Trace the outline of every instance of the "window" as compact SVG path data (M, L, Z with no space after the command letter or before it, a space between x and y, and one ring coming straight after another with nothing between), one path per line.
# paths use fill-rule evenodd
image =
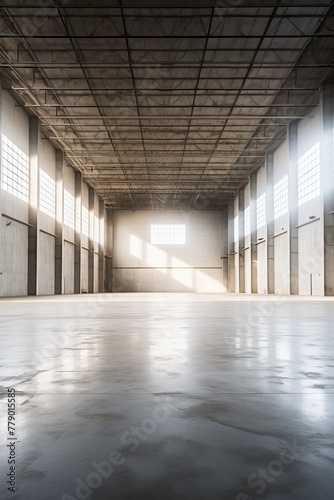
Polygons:
M246 236L250 235L250 206L247 206L244 211L244 226L245 236Z
M257 198L257 229L261 228L261 227L265 226L266 222L266 196L264 192L262 195Z
M151 244L185 244L185 225L151 225Z
M12 194L25 202L29 201L29 157L3 134L2 135L2 166L1 187L6 191Z
M236 244L239 240L239 216L236 216L234 219L234 241Z
M42 170L40 168L40 182L39 186L40 198L39 205L41 211L54 218L55 218L56 214L56 189L55 180L52 178Z
M82 206L82 234L88 237L89 237L89 215L88 210L86 207Z
M74 196L65 189L64 192L64 224L70 227L70 228L75 229L75 201Z
M320 194L320 145L318 141L314 146L310 148L307 152L298 159L298 206L312 199Z
M274 219L276 219L282 215L286 214L288 211L288 177L287 175L284 177L274 185Z

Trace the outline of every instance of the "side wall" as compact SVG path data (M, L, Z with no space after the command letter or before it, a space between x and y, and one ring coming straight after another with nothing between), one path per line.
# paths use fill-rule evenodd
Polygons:
M0 225L0 296L8 296L27 295L28 273L28 204L0 187L0 206L1 210ZM15 105L16 101L5 91L1 101L1 134L17 145L24 154L29 155L29 122L28 117L24 111ZM0 142L2 145L2 136Z
M98 264L104 260L104 252L103 236L106 229L103 216L100 228L100 201L95 192L82 181L81 174L65 163L63 153L55 148L40 132L37 119L29 117L8 92L0 90L0 133L0 147L1 151L0 176L0 296L24 296L33 288L36 295L46 295L58 293L70 294L79 291L89 291L89 271L90 255L92 264L90 277L92 282L91 293L104 290L104 268ZM29 195L28 200L21 199L11 186L3 182L7 169L8 152L4 152L3 139L10 141L13 155L10 160L15 162L20 155L25 155L30 175ZM40 174L42 170L55 185L56 211L55 217L40 209ZM88 221L88 234L81 234L82 204L89 210L89 189L93 192L94 206ZM74 214L72 222L68 223L64 216L64 194L72 207ZM35 262L35 269L29 268L29 262ZM18 178L13 172L13 187ZM79 265L79 272L75 273L75 265ZM76 176L80 176L80 182L76 182ZM33 287L28 285L34 279Z
M319 106L303 119L290 124L286 139L277 150L267 155L265 165L252 175L252 188L250 180L242 191L245 210L241 211L236 198L235 202L229 204L233 209L227 225L229 242L231 241L233 229L231 221L237 217L244 219L244 271L245 292L263 294L270 292L280 295L298 294L302 296L312 295L316 296L333 295L334 285L334 178L333 155L334 95L334 84L328 83ZM249 205L255 207L256 231L251 231L251 238L247 224ZM233 282L239 270L238 258L234 258L234 267L228 271ZM263 206L259 200L262 195L266 197L265 220L259 223ZM251 192L256 192L256 203L251 204ZM235 249L242 246L235 242Z
M287 209L283 213L274 219L274 235L278 235L274 239L274 271L275 293L282 295L290 295L290 275L289 271L290 267L289 236L289 213ZM274 152L274 185L278 185L280 182L283 186L288 183L289 165L289 153L288 142L286 141Z

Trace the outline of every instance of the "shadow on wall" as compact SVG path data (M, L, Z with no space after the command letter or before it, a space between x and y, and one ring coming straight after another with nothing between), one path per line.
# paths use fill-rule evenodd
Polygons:
M199 268L193 267L182 260L168 253L157 246L144 242L138 237L131 233L129 252L132 258L136 259L137 265L132 267L115 267L113 270L113 292L188 292L211 293L221 293L225 291L222 284L222 271L221 267Z

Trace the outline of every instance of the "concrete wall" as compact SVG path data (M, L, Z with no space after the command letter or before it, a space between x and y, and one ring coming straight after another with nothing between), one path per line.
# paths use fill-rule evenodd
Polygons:
M0 296L12 296L27 295L28 260L28 226L5 217L1 217L0 224L0 242L1 246L0 275Z
M55 286L55 237L40 230L39 235L39 255L38 278L38 295L50 295L54 294Z
M223 291L222 279L221 246L222 217L220 212L198 211L183 212L169 211L164 212L150 211L117 211L114 215L114 250L113 285L114 291L131 292L210 292L215 293ZM186 245L151 245L150 240L151 224L186 224Z
M273 157L273 192L278 183L283 181L288 183L289 201L286 211L274 216L273 225L272 220L256 229L256 240L252 243L249 235L245 235L245 291L250 294L252 281L256 269L256 284L255 291L260 294L268 293L268 242L274 240L273 249L273 289L276 294L286 295L291 294L323 296L325 292L325 277L329 282L332 277L326 274L325 261L324 230L325 218L334 216L324 212L323 193L333 193L334 187L333 175L324 175L324 169L333 169L333 162L326 161L333 148L333 127L331 131L331 137L324 140L323 117L323 104L297 123L296 133L290 135L274 153L268 156ZM298 200L296 189L298 177L298 166L301 158L318 144L320 153L320 193L308 200ZM267 170L261 167L256 174L256 194L257 200L264 192L266 195L267 213L274 214L274 196L268 191ZM250 201L250 182L244 188L244 216ZM334 224L329 221L326 230L331 233L327 236L329 252L334 236ZM256 245L256 267L251 265L251 245ZM237 198L234 203L234 218L240 213ZM230 276L238 273L238 258L235 258L235 269L230 270ZM228 228L230 241L233 229L229 218ZM327 266L332 269L333 263L327 258ZM296 217L291 215L298 204ZM297 151L297 159L293 160L294 151ZM329 185L323 179L331 179ZM291 268L291 262L296 262L296 265ZM317 184L312 182L311 189ZM332 290L330 285L327 290ZM326 145L327 153L324 149Z
M86 234L82 233L82 282L81 289L87 291L89 287L88 279L89 259L89 238ZM87 185L83 183L82 188L82 205L89 213L89 190Z
M245 248L244 252L245 274L245 293L251 293L251 235L249 231L245 231ZM244 205L245 209L244 210L244 221L245 219L245 215L249 212L250 208L250 184L248 183L245 188L244 191L245 200Z
M319 195L299 207L298 214L298 225L302 226L298 232L299 268L299 295L316 295L320 296L324 294L324 254L323 243L324 239L323 228L323 200L321 195ZM299 124L298 135L298 157L300 157L318 143L320 152L321 130L321 112L317 110ZM314 217L320 220L310 223L310 217Z
M229 287L229 275L228 258L227 253L228 255L228 207L226 206L222 212L222 227L221 250L222 248L221 255L222 275L223 287L223 291L228 293Z
M74 293L74 270L75 248L75 229L71 227L64 223L63 230L64 241L63 244L63 255L64 265L63 269L64 291L65 294L70 294ZM66 165L64 169L64 191L66 191L75 198L75 175L74 171L70 166Z
M8 91L2 91L2 100L1 104L2 112L2 132L14 143L28 155L29 153L29 121L28 116L22 108L18 106L16 102Z
M111 292L113 288L112 275L113 277L113 233L114 221L113 223L114 212L111 210L106 210L105 219L105 240L104 238L105 244L105 292Z
M237 272L236 265L236 256L234 251L235 247L234 238L234 225L235 209L235 205L232 200L228 205L228 250L227 254L228 268L228 293L235 293L236 277Z
M289 295L290 291L290 279L289 268L290 264L289 241L289 211L287 210L286 212L274 218L274 254L276 258L274 260L274 271L275 293L281 295ZM284 182L285 178L287 181L289 162L289 155L288 142L286 141L274 152L274 185Z
M68 241L64 241L64 277L63 275L64 281L64 294L74 294L74 248L75 250L74 244L69 243Z
M89 256L89 252L87 249L83 248L82 251L82 290L88 291L88 266Z
M0 228L0 274L0 296L27 295L28 275L28 204L4 190L0 188L0 207L1 211ZM4 91L1 100L1 115L2 133L22 150L27 155L29 155L29 123L27 115L21 108L17 107L15 101L8 92Z
M98 269L99 270L98 254L97 252L94 252L94 293L98 293L99 281Z
M0 104L1 110L0 131L30 158L30 203L23 201L0 187L0 296L8 296L27 295L31 276L36 277L36 284L33 288L38 295L54 294L57 289L57 272L60 277L61 293L74 293L75 288L80 291L89 288L89 258L88 248L92 248L92 291L97 292L101 289L104 278L100 265L104 258L104 246L94 240L94 230L91 224L91 237L79 234L75 229L63 223L63 194L66 189L75 199L79 196L85 206L89 209L88 186L83 183L76 194L75 172L72 167L59 162L59 153L56 159L56 151L52 144L32 125L28 116L7 91L0 91ZM56 181L56 219L39 210L38 201L39 186L38 173L40 169ZM36 260L36 271L29 271L28 254L28 244L33 237L35 257L30 253L31 261ZM108 225L102 226L101 232L105 231L110 253L112 255L112 236L108 231ZM100 201L94 192L93 224L94 216L99 217ZM76 211L76 225L80 234L81 218L81 200ZM75 258L79 262L78 285L75 287ZM32 209L35 214L31 225ZM34 136L33 148L30 139Z
M266 220L265 223L259 227L257 227L257 278L258 294L267 294L267 247L266 243L267 237L267 231ZM263 195L265 198L265 208L267 203L266 194L266 171L264 167L263 167L258 170L257 175L257 200L262 199Z
M75 198L75 175L74 171L71 166L66 165L64 169L64 190L65 190L71 195ZM64 235L64 239L70 241L74 243L75 239L75 229L71 227L64 223L64 229L63 227Z
M94 284L93 289L94 293L98 293L99 289L99 243L96 239L95 236L95 229L92 237L94 244ZM98 198L95 194L94 197L94 226L97 221L99 221L99 202ZM100 231L99 229L99 233L100 235Z
M240 278L239 271L239 262L240 258L239 249L239 237L237 240L237 236L241 233L239 233L239 201L237 197L234 201L233 220L234 227L233 230L234 241L233 242L234 263L235 268L234 279L234 289L236 293L239 293L239 282Z
M39 251L38 282L38 295L49 295L54 294L55 288L55 233L56 229L55 224L55 219L40 210L38 215L39 225ZM55 180L56 176L55 169L55 148L45 139L40 140L39 163L39 167L49 176Z

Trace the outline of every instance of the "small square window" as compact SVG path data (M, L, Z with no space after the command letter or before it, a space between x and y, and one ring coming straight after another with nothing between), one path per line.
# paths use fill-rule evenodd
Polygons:
M178 225L167 224L163 225L151 225L151 244L163 244L163 245L167 244L176 245L185 244L185 225Z

